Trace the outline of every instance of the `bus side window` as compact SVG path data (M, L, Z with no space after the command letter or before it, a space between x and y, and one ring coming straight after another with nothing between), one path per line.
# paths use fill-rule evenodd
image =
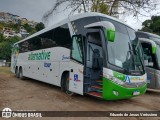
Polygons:
M70 49L72 45L72 40L69 29L67 24L66 24L64 25L63 25L59 27L54 29L53 37L57 44L57 46L66 47L64 48L69 48Z
M148 49L148 45L147 47L144 47L144 44L142 44L144 53L144 60L145 66L152 67L153 69L154 65L153 56L151 50L150 49L151 45ZM146 46L146 45L145 44L145 46Z

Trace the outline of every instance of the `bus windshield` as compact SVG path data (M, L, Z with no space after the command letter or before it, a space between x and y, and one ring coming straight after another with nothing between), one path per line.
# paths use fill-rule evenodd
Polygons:
M116 29L116 37L114 42L109 42L107 43L108 59L109 63L113 65L122 68L125 72L126 70L126 74L135 75L135 74L139 75L144 74L141 72L145 72L143 70L142 60L141 60L143 53L142 55L142 50L139 44L138 45L138 40L135 34L135 31L132 29L122 24L112 20L111 22L108 18L107 20L112 23L113 23ZM103 20L106 20L106 19L107 18L103 18Z

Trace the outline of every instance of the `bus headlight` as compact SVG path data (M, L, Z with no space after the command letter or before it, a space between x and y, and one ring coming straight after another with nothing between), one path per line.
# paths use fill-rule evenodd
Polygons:
M117 96L119 96L119 93L117 91L113 90L113 94Z

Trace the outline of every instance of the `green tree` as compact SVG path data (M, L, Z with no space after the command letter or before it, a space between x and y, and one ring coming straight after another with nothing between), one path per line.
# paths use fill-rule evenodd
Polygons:
M0 31L2 31L4 26L4 24L2 23L0 23Z
M12 23L7 24L3 22L0 22L0 31L2 31L4 27L12 28L14 31L18 32L20 27L20 24L16 24Z
M27 24L25 24L22 26L26 29L24 30L27 30L28 33L31 33L33 29L30 25L26 23Z
M0 44L0 59L3 59L8 61L9 60L10 61L11 54L9 53L11 53L10 44L6 41L2 42Z
M6 41L5 40L5 39L2 33L0 33L0 42Z
M92 5L91 10L93 12L99 12L105 14L109 14L109 13L108 10L109 12L109 7L105 2L105 1L98 0L94 0Z
M12 46L14 43L19 41L21 39L18 37L11 37L13 38L9 38L2 42L0 42L0 59L4 59L8 61L12 60L11 59L11 52Z
M39 31L45 28L45 25L41 22L39 23L35 26L36 31Z
M142 24L143 26L141 30L142 31L154 33L160 35L160 16L152 16L151 19L147 20L145 20Z
M99 12L107 14L111 16L117 16L120 14L127 15L129 14L137 17L140 15L150 15L149 13L156 9L156 5L158 5L159 4L155 1L157 0L55 0L55 2L53 5L52 9L51 9L44 14L43 18L44 22L47 20L48 20L49 16L56 12L61 8L60 12L61 11L63 11L67 9L72 13L76 11L83 12L88 12L92 11ZM63 5L65 7L60 7Z
M31 35L37 32L36 29L32 29L32 31L30 33Z

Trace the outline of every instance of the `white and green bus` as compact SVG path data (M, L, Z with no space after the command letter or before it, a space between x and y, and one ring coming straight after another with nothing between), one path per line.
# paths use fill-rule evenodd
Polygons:
M152 89L160 90L160 36L150 33L146 32L139 31L137 32L136 33L139 38L139 39L141 42L144 53L144 58L147 76L147 88Z
M106 100L112 100L125 99L144 94L146 90L146 75L143 64L143 55L141 47L135 34L135 30L130 27L124 23L116 19L106 15L98 13L82 13L84 14L73 15L75 16L66 19L52 26L34 34L27 38L14 44L12 52L11 71L16 74L17 77L22 79L25 77L31 78L40 81L58 86L60 86L67 94L71 95L75 93L77 94L84 95L86 94Z

